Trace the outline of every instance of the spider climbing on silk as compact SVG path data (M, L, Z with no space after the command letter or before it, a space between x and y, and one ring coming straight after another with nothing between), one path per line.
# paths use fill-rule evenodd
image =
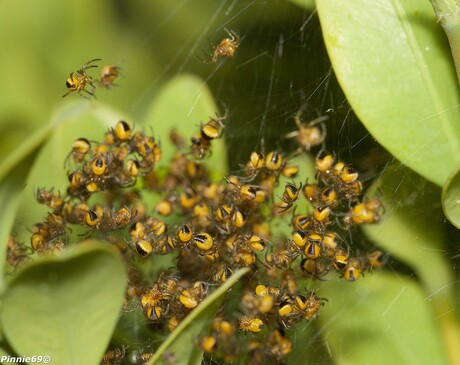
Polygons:
M295 138L300 150L310 151L311 147L317 146L324 142L326 135L326 131L323 122L330 118L327 116L321 116L311 121L306 124L302 123L301 116L303 112L304 108L303 106L295 115L294 120L296 124L298 129L285 135L285 138Z
M206 54L206 59L200 59L202 62L215 64L219 58L225 57L229 58L233 57L240 43L240 37L236 32L232 30L230 31L226 29L226 31L229 37L224 39L216 46L211 40L209 40L215 51L211 54Z

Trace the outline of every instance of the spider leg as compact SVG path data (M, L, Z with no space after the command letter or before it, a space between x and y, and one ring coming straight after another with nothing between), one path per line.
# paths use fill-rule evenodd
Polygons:
M89 79L87 82L87 84L93 88L93 92L96 88L96 86L94 84L92 79Z
M97 58L94 59L90 60L85 63L82 67L82 69L93 67L98 67L97 65L87 66L96 61L101 61L101 59Z
M295 130L297 131L290 132L285 135L284 138L289 139L296 137L299 133L299 131Z
M205 58L200 58L199 56L195 55L195 58L199 61L203 63L207 63L208 64L210 63L209 60L203 59ZM203 54L207 54L204 52L203 50ZM209 56L208 57L209 59Z
M329 116L327 115L323 115L325 116L321 116L308 123L308 126L314 126L325 121L329 119Z
M203 50L202 52L204 56L204 58L201 58L197 56L195 56L196 59L203 63L209 64L214 63L216 62L214 60L213 62L213 57L212 55L208 53Z
M79 95L86 99L91 100L91 98L87 96L82 93L83 91L95 98L97 97L91 92L85 89L81 89L80 91L79 89Z
M302 122L300 118L302 114L305 109L305 104L303 104L297 112L294 117L294 120L296 124L299 129L302 127Z
M236 43L239 43L239 36L235 31L231 30L229 31L228 29L224 28L224 29L227 33L229 35L230 39L232 42L236 41Z
M323 115L325 116L321 116L312 121L308 123L308 126L312 127L318 124L320 124L322 138L322 142L323 148L321 149L325 148L325 142L324 144L327 134L327 130L325 125L323 122L329 119L329 116L327 115Z

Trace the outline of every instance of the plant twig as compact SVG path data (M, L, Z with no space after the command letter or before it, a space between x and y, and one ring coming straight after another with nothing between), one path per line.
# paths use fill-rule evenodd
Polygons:
M457 79L460 86L460 0L430 0L437 16L438 20L447 36L451 49L452 54L456 69Z

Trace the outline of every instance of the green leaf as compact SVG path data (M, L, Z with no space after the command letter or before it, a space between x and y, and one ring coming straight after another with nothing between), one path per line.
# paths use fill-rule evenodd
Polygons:
M0 317L5 336L16 353L22 356L49 355L53 363L75 365L85 364L90 365L98 365L108 344L117 321L122 304L126 282L125 268L120 256L116 251L95 241L87 241L57 257L43 257L26 266L15 275L4 293L2 310Z
M353 283L348 283L343 280L328 282L321 290L321 295L328 298L328 302L320 311L319 319L322 326L322 331L329 346L336 364L403 364L407 365L438 364L444 364L448 363L442 350L443 346L440 337L439 331L432 316L431 308L424 293L414 281L400 276L386 274L382 272L369 275Z
M380 180L374 183L370 190L370 194L378 194L384 205L385 211L381 224L365 226L364 231L372 240L385 250L410 266L415 270L425 292L426 298L431 305L432 311L443 336L444 344L451 361L460 358L458 346L460 339L460 327L454 302L453 289L454 278L443 249L444 235L444 218L439 205L440 189L404 167L391 166L384 173Z
M39 130L30 137L24 142L20 145L15 148L12 152L1 161L0 166L0 181L7 177L10 172L18 165L27 158L31 156L44 142L51 132L53 126L49 125Z
M446 184L443 189L442 194L442 204L445 215L449 220L455 227L460 228L460 169L456 169L452 175L449 178Z
M292 341L292 351L288 355L286 359L286 364L296 364L300 365L315 364L327 365L334 363L331 357L330 350L326 347L325 342L321 340L320 333L321 329L319 328L317 320L311 321L302 321L296 325L293 329L288 332L288 336Z
M379 224L371 225L365 225L363 229L366 235L386 251L412 267L429 290L434 292L451 280L449 265L442 250L442 245L444 240L443 227L443 215L439 205L440 189L403 166L391 166L386 170L381 178L375 182L368 192L369 195L377 195L382 201L385 211Z
M219 307L223 296L241 277L248 273L249 269L245 268L235 272L231 277L214 292L210 295L194 310L189 314L162 344L157 350L148 365L159 364L163 364L168 365L167 357L174 358L174 364L178 365L187 364L201 364L203 353L201 349L197 346L197 340L200 334L209 326Z
M19 146L11 153L2 160L0 164L0 203L6 213L8 212L0 222L0 260L0 273L4 272L5 260L7 249L7 241L12 229L24 189L24 184L29 170L35 160L37 150L38 150L52 131L53 123L48 126L38 131ZM3 289L3 275L0 275L0 290Z
M378 141L403 163L434 183L442 186L460 161L460 98L459 90L449 48L442 30L438 25L430 1L408 0L357 0L353 1L329 0L317 0L317 7L325 42L335 73L353 109L369 131Z
M57 156L48 155L48 161L58 158L64 152L64 159L70 150L71 144L75 139L82 136L74 137L78 133L84 133L88 131L90 135L94 133L93 127L99 125L113 126L120 118L119 113L101 104L85 101L79 101L65 104L58 109L54 114L49 124L38 130L28 138L4 159L0 163L0 182L13 169L22 161L31 156L51 136L55 142L54 151ZM73 139L68 146L63 146L62 143L67 140L70 135ZM91 120L87 125L89 114L98 121ZM103 138L103 134L95 137L101 139ZM58 161L59 166L64 166ZM55 134L61 134L57 138Z
M0 347L0 361L2 358L6 359L6 361L2 361L1 364L4 365L8 365L17 363L15 360L15 353L14 355L11 351L11 349ZM3 347L6 344L2 344ZM8 360L9 358L10 360L9 362Z
M214 117L218 110L210 91L202 80L192 75L180 75L168 83L162 88L150 107L142 125L152 127L156 137L161 140L163 155L160 165L166 166L174 154L175 149L169 138L169 133L173 127L185 138L186 147L190 145L190 137L200 132L200 123L206 123L210 117ZM228 172L226 149L223 139L219 139L212 141L212 155L206 162L214 179L220 179Z
M4 278L3 274L6 261L8 238L11 235L15 217L18 210L21 199L26 174L33 160L29 158L18 165L12 170L4 180L0 182L0 205L5 212L7 212L0 221L0 291L3 290L4 284Z
M81 136L91 140L102 141L107 128L115 126L120 119L126 119L124 115L110 108L96 102L80 101L65 106L57 112L51 123L52 131L49 139L36 158L35 162L27 178L27 182L23 192L19 210L16 220L17 240L26 241L30 240L30 233L26 230L44 218L48 212L48 208L37 203L35 199L36 189L44 187L48 189L54 187L55 191L65 194L68 184L67 171L69 167L65 165L65 161L71 150L72 143Z

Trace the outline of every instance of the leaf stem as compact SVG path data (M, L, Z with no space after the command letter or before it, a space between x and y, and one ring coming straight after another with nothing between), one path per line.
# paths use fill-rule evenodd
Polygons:
M451 365L460 365L460 350L459 346L460 340L460 327L456 310L451 300L446 300L448 298L440 299L433 302L435 312L437 316L436 319L440 328L446 353Z
M452 54L456 69L458 83L460 84L460 2L457 0L430 0L437 16L438 20L447 36L451 49Z
M457 345L460 344L460 324L457 310L454 303L454 294L452 290L453 284L453 279L451 273L447 270L448 264L442 261L437 262L433 256L433 262L436 269L431 271L431 275L425 275L422 270L419 271L421 280L424 284L425 290L428 295L427 300L431 303L435 320L440 329L446 355L450 365L460 365L460 347Z

